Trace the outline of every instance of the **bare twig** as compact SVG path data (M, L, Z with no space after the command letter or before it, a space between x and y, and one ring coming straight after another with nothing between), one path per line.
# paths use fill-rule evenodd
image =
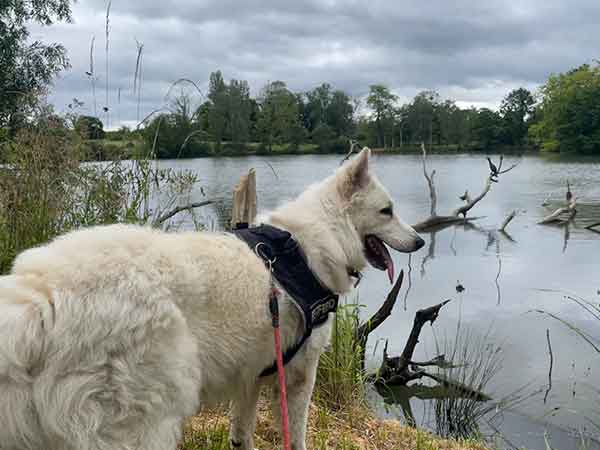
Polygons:
M517 214L517 210L513 210L506 218L498 230L498 231L505 232L505 230L509 223L515 218Z
M351 157L351 155L355 153L355 147L358 147L358 143L355 141L351 139L349 141L350 146L350 150L342 160L340 163L340 166L347 160Z
M277 173L272 165L272 164L267 161L263 161L271 170L277 179L279 179L279 177Z
M142 78L142 56L144 44L136 40L137 54L136 60L136 64L134 76L134 96L137 90L137 112L136 119L139 123L140 119L140 106L141 100Z
M550 332L547 328L546 333L547 341L549 354L549 358L550 364L549 362L548 383L548 387L545 393L544 400L544 404L546 403L548 395L552 388L552 381L553 359L553 355L550 338Z
M436 171L432 170L430 174L428 174L426 164L426 156L427 158L426 149L424 144L422 141L421 146L423 156L422 160L423 164L423 173L427 181L429 189L431 205L430 212L431 217L437 216L437 198L435 186L434 182L434 178Z
M498 174L501 175L499 174L504 174L512 170L518 166L522 161L523 160L519 160L518 162L512 165L507 169L500 171L499 169Z
M173 209L161 215L153 222L153 226L158 226L162 224L169 219L179 213L183 211L190 210L196 208L202 207L214 203L214 200L206 200L206 201L191 203L173 208Z
M373 316L368 320L359 326L357 333L357 342L362 346L363 352L369 334L382 324L383 321L389 317L395 304L404 279L404 272L402 269L391 291L389 292L385 301Z
M596 343L592 341L590 337L580 329L575 326L569 322L550 312L540 309L535 309L530 311L536 312L540 314L544 314L560 322L566 326L573 331L583 339L590 345L591 345L596 352L600 353L600 349Z
M600 226L600 222L599 222L592 224L585 227L588 230L593 232L600 233L600 230L596 230L595 228Z
M451 215L456 216L462 215L465 217L470 209L472 209L478 202L482 200L491 188L492 178L491 176L487 178L486 184L482 193L473 199L470 199L467 194L467 203L464 205L456 209Z

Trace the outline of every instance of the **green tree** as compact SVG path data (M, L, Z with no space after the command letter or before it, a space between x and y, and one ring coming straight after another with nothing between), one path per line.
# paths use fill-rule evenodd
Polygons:
M492 148L502 143L503 129L503 119L498 112L486 108L482 108L472 115L471 122L471 131L472 137L476 142L477 146L482 149Z
M523 145L528 130L527 119L531 115L535 101L530 91L524 88L520 88L512 91L503 99L500 109L504 124L506 135L505 143L513 145Z
M540 90L540 103L534 112L535 120L529 130L530 137L544 150L565 152L600 153L600 66L591 66L586 64L563 74L551 75L546 83Z
M336 90L332 93L330 102L327 111L327 123L335 133L337 137L348 136L352 134L354 126L353 118L354 110L351 98L346 93L341 90Z
M228 135L229 139L234 142L246 142L249 138L251 125L250 121L252 112L252 106L250 98L250 89L247 81L238 80L232 79L227 87L227 115L226 113Z
M261 92L259 100L260 111L257 123L258 131L262 142L272 151L272 144L279 144L290 143L296 146L301 143L305 136L305 132L300 120L299 108L297 96L288 90L286 84L281 81L275 81L266 85Z
M44 93L56 74L69 66L65 48L59 44L45 44L38 40L30 41L27 25L33 23L49 26L56 21L71 21L70 0L38 0L33 2L20 0L0 2L0 128L7 128L10 134L14 134L22 122L25 121L31 110L37 103L40 95Z
M220 71L210 73L208 97L210 102L210 108L208 112L208 122L210 134L216 143L217 149L221 149L221 144L224 139L227 125L228 101L228 91L227 86Z
M310 133L321 124L327 124L328 109L332 98L332 87L327 83L323 83L323 84L306 93L307 102L306 103L306 115L308 119L308 124L307 128Z
M377 145L385 147L385 140L386 122L387 124L393 111L394 105L397 100L397 96L390 92L390 90L385 86L380 84L370 85L370 90L367 99L367 104L374 113L376 130L377 130Z
M103 128L103 123L99 118L91 116L79 116L76 120L74 126L75 130L82 138L87 139L95 140L99 139L103 139L105 135Z
M410 137L412 143L427 142L431 145L434 141L440 144L439 111L439 107L441 102L439 94L435 91L422 91L416 95L407 110L407 121L410 128Z

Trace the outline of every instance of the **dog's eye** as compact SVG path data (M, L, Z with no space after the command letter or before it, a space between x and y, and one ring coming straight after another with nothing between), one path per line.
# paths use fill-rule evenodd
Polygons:
M387 207L380 210L380 213L385 215L392 216L393 214L392 207Z

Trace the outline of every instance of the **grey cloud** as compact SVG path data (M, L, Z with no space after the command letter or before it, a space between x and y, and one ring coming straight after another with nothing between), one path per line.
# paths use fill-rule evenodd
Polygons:
M135 62L135 38L144 43L143 76L143 111L147 112L161 106L170 83L183 76L199 81L204 90L210 72L221 68L226 78L248 79L255 94L267 81L279 79L286 81L292 90L307 90L322 82L328 82L355 95L364 95L372 83L385 83L407 100L423 89L433 89L464 104L496 106L508 90L521 85L533 88L543 82L550 72L564 71L598 56L600 40L595 30L600 19L600 3L595 0L563 1L553 0L524 0L520 2L458 0L453 2L433 1L358 1L314 0L306 2L273 0L221 1L136 1L113 0L111 10L110 103L116 105L116 88L122 88L121 120L135 120L135 101L131 92ZM104 99L104 25L105 1L78 2L74 8L75 24L62 24L35 30L36 37L65 43L70 53L73 69L57 81L51 99L60 109L76 96L90 105L91 89L85 74L89 64L89 42L93 33L96 37L96 72L98 76L98 99Z

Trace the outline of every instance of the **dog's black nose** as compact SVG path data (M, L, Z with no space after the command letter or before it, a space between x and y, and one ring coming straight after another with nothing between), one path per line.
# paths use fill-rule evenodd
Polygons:
M415 250L419 250L421 248L425 245L425 241L421 237L417 237L416 241L415 242Z

